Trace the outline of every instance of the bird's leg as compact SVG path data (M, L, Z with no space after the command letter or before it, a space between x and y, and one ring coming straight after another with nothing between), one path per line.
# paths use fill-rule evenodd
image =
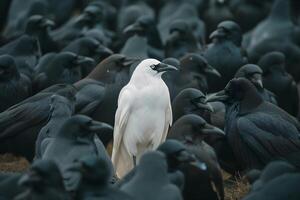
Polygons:
M135 167L136 165L136 156L133 156L133 161Z

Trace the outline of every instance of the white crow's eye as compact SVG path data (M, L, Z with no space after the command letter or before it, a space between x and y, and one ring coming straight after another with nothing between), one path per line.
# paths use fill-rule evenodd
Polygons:
M155 70L157 66L155 65L151 65L151 67L150 65L151 69Z

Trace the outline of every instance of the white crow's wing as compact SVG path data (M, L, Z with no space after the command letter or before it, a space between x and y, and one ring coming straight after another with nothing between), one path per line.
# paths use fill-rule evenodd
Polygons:
M165 123L163 133L161 134L161 138L158 139L160 140L155 140L155 144L154 142L153 146L155 149L161 144L164 142L165 142L168 132L168 131L172 124L173 118L172 113L172 109L170 99L169 100L168 105L165 111Z
M115 119L114 134L114 138L112 156L112 161L114 165L116 172L119 177L122 177L127 170L128 168L132 168L133 166L132 159L129 154L122 141L124 132L125 132L127 123L131 110L131 104L134 98L132 92L130 91L130 87L127 86L122 89L119 96L118 103L118 108L116 112Z

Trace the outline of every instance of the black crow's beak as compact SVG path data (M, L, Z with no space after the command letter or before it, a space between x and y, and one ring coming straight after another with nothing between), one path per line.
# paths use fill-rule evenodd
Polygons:
M185 150L181 150L183 151L180 151L177 157L178 161L182 162L183 163L187 163L194 162L196 161L196 157L192 154Z
M175 71L179 70L175 67L164 63L160 63L156 65L155 66L154 70L156 70L158 72L164 72L171 71Z
M206 98L204 97L199 97L191 100L195 106L199 109L201 109L206 110L210 112L214 112L214 110L212 106L208 103L206 102Z
M102 45L99 45L97 49L96 48L96 53L97 53L103 56L103 57L107 57L112 55L113 53L113 51L106 47Z
M55 22L51 20L47 19L44 19L41 24L42 27L51 27L51 28L55 26Z
M214 110L212 106L208 103L205 104L199 103L197 105L199 109L201 109L206 110L210 112L214 112Z
M208 134L206 135L212 134L225 135L225 133L220 129L207 123L205 125L201 130L201 132L204 134Z
M179 39L180 33L179 31L175 31L175 30L171 32L168 38L170 38L167 40L171 41L176 40L178 37Z
M250 80L254 85L258 87L263 88L262 75L258 73L256 73L252 75L250 79Z
M95 60L92 58L81 56L77 56L77 60L76 58L75 63L77 65L95 65Z
M223 91L220 91L216 93L208 95L207 96L206 102L214 102L219 101L223 102L221 101L225 101L230 97L226 94L225 90L221 90Z
M222 38L226 36L226 34L223 28L218 28L218 29L211 33L211 35L209 37L210 41L211 40L215 38Z
M123 30L123 34L131 34L139 32L142 32L144 30L142 26L141 27L140 23L135 23L133 24L128 26Z
M93 122L89 125L88 130L89 130L96 133L100 133L106 131L113 131L113 127L108 124L102 122L92 121Z
M221 77L222 76L216 69L209 65L206 65L208 66L204 68L204 72L207 74L216 75L214 76Z

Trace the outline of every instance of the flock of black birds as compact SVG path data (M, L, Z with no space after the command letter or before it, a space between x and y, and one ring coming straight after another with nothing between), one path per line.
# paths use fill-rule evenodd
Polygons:
M0 200L7 200L51 200L86 199L123 200L221 200L225 198L222 169L234 177L239 175L246 176L252 188L243 200L300 200L300 109L299 105L300 71L300 2L295 0L49 0L0 0L0 133L0 154L12 154L26 158L32 164L27 171L22 173L0 172ZM113 142L112 159L107 149Z

